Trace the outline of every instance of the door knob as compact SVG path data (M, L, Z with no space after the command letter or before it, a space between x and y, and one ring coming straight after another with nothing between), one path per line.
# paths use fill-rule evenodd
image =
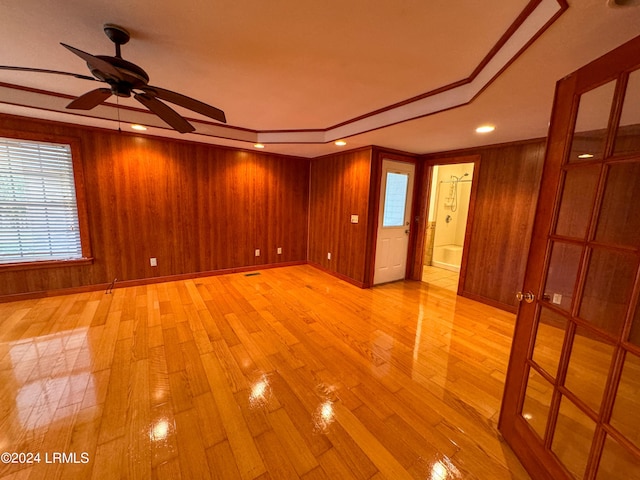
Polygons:
M516 299L520 302L524 301L528 303L532 303L535 299L535 296L531 291L523 293L524 292L518 292L516 295Z

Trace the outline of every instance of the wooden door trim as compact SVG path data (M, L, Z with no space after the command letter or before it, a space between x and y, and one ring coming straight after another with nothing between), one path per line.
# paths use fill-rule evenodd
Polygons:
M417 226L414 238L415 250L412 257L411 268L407 275L411 280L422 280L422 261L424 254L424 242L427 228L428 214L430 206L429 201L431 193L431 189L433 166L440 165L450 165L464 163L473 163L474 167L472 180L472 184L462 256L458 289L458 295L463 293L468 261L468 252L471 241L478 185L481 163L481 154L475 154L444 158L433 157L422 161L416 175L416 183L414 189L414 214L412 218L417 219Z

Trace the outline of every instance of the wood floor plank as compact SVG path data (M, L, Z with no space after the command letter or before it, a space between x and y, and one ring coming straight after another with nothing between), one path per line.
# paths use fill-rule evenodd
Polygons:
M447 480L474 479L525 480L529 478L498 434L496 426L515 316L455 295L452 291L416 282L398 282L362 290L308 265L262 270L251 276L240 273L119 289L110 294L95 292L0 304L0 445L6 451L88 451L88 464L60 464L44 468L0 465L0 479L17 480L29 478L110 480L123 478L279 480L283 478L324 479L432 479L446 471Z
M216 405L221 415L222 421L242 478L246 480L255 478L264 473L266 469L243 417L240 409L235 402L232 387L228 382L223 367L213 353L201 355L207 373Z
M176 414L176 432L178 447L180 464L182 475L186 478L196 480L210 480L211 476L207 461L207 457L201 435L199 434L200 428L196 411L192 409Z
M127 458L127 470L129 478L151 478L151 444L150 429L151 421L149 391L149 363L147 359L134 361L132 365L129 401L136 405L128 405L126 412L126 429L125 440L129 450Z
M211 470L212 479L217 480L241 479L235 459L228 441L222 441L213 446L206 451L210 472Z
M283 448L285 454L289 459L298 475L304 475L318 466L318 462L307 446L303 438L289 417L285 409L279 409L268 414L269 421L279 441Z
M345 430L363 450L368 457L376 466L380 472L388 478L400 480L413 478L392 453L384 447L371 431L366 428L354 414L340 404L334 405L336 420L342 425Z

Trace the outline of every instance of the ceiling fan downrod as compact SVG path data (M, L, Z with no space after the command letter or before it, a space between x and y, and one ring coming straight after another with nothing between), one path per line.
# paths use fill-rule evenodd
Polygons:
M106 23L108 24L104 24L103 29L108 38L115 44L116 52L115 57L122 58L121 53L121 45L128 43L130 39L130 35L128 31L122 27L114 24Z

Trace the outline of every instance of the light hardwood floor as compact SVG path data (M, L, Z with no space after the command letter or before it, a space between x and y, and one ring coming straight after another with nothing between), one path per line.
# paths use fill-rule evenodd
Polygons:
M260 271L258 275L236 274L115 290L0 304L0 452L40 453L40 464L0 464L0 479L266 479L491 479L525 479L529 478L497 432L496 425L515 316L458 296L448 290L418 282L398 282L363 291L307 265Z

